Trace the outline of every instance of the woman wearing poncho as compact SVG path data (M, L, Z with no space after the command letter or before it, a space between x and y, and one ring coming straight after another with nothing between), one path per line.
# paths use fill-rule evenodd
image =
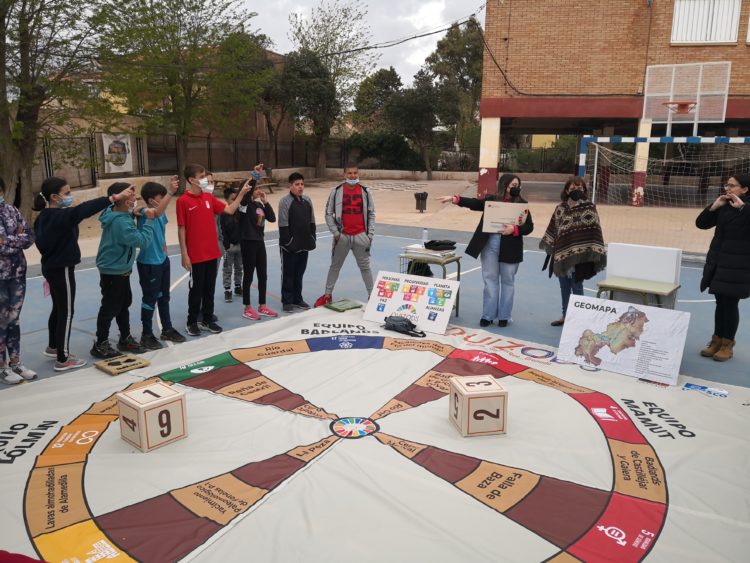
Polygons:
M555 209L539 247L547 253L543 269L549 269L549 275L555 274L559 279L562 301L562 318L551 322L551 326L562 326L564 322L571 293L578 295L583 295L583 281L591 278L606 267L606 249L604 245L600 221L595 205L588 200L588 191L584 179L580 177L570 177L566 183L560 195L562 201Z

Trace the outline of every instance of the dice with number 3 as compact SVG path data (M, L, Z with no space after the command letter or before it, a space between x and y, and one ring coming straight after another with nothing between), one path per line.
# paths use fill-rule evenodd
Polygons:
M185 397L183 392L161 383L148 385L116 394L118 403L121 438L144 452L163 446L187 436Z
M492 376L486 375L451 377L449 388L450 397L449 404L449 418L463 436L473 436L506 433L508 392Z

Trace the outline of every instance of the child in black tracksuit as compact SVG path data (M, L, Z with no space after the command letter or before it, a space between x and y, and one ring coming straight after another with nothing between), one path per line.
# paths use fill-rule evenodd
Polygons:
M76 289L74 268L81 260L81 253L78 245L79 225L83 220L103 210L114 203L130 196L134 190L128 189L109 197L99 197L72 207L73 199L70 186L64 178L50 177L43 181L40 192L36 196L33 209L41 212L34 223L35 241L41 256L42 273L49 286L52 299L52 309L48 323L49 341L43 355L56 359L54 371L63 371L84 366L87 361L75 357L69 353L69 342L72 325Z
M264 230L266 221L275 222L276 217L263 189L256 185L256 180L251 180L251 189L240 202L239 215L239 233L244 275L242 285L243 303L245 307L243 317L253 320L259 320L260 315L277 318L278 314L266 305L267 265L267 257L264 239ZM253 272L257 269L258 278L258 311L252 308L250 298L250 289L253 279Z

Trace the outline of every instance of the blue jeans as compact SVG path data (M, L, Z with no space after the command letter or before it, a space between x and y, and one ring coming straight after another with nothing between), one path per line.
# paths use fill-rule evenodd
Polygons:
M139 281L142 291L141 319L143 327L142 335L153 335L153 319L154 313L157 307L162 326L162 331L172 328L170 312L170 262L168 256L161 265L151 265L138 262L137 267L139 275Z
M558 277L561 291L562 303L562 312L563 318L566 314L571 293L577 295L583 295L583 281L575 281L573 273L566 277Z
M490 321L499 320L510 320L514 297L514 279L519 267L519 263L507 263L499 262L499 255L501 240L501 234L491 234L480 255L484 285L483 296L483 311L482 318Z

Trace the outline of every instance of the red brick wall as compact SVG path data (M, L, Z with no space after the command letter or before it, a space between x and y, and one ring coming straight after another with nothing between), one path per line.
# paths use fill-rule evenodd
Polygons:
M638 96L642 93L646 65L719 61L732 61L730 96L750 96L750 46L746 43L750 13L750 0L743 0L737 44L730 45L670 46L674 0L653 0L652 7L648 8L645 0L487 0L485 30L487 41L497 61L517 89L524 93L557 95L600 94L620 94ZM499 98L524 96L508 86L485 49L484 62L483 98Z

